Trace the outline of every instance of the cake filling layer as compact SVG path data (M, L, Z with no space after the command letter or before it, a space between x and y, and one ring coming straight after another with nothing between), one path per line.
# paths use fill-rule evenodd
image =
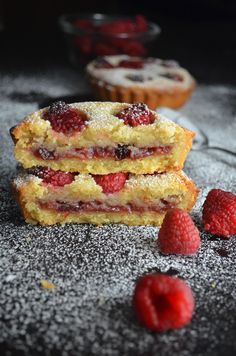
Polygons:
M163 213L169 209L174 208L178 203L180 199L176 196L170 196L165 199L160 199L157 203L143 204L138 204L134 202L130 202L124 205L112 205L108 202L96 201L96 200L88 202L79 201L73 202L67 202L58 200L52 201L39 201L39 204L42 209L56 210L56 211L69 213L72 212L112 212L116 213L149 212Z
M57 160L65 158L77 158L80 160L84 160L104 158L112 158L116 160L122 160L128 158L133 160L150 156L155 156L169 154L172 149L172 145L162 145L154 147L139 148L134 146L124 145L119 145L116 147L102 147L78 148L71 149L64 152L59 153L53 150L48 150L47 148L41 147L33 151L34 156L41 159L46 160Z

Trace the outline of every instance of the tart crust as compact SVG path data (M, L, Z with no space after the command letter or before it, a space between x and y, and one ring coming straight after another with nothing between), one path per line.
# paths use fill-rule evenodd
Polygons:
M48 184L44 184L41 179L30 174L24 173L17 176L13 182L13 189L23 216L28 223L45 225L71 223L90 223L98 225L109 223L121 223L129 225L160 225L165 215L165 209L159 212L149 211L144 208L158 202L162 199L166 200L169 197L175 197L176 206L188 211L191 210L197 198L198 190L193 182L182 172L171 172L167 173L152 175L131 175L120 192L109 194L104 194L101 187L97 184L91 175L87 174L79 174L71 184L68 184L63 187L55 187ZM75 202L79 201L88 202L92 202L96 200L111 205L121 205L125 206L131 202L138 204L142 204L144 212L106 212L96 211L92 212L84 211L61 211L53 209L43 209L39 202L53 202L58 200L66 202Z
M183 128L153 111L155 119L153 123L148 125L140 125L136 127L132 127L125 125L123 121L115 116L119 111L130 105L126 103L99 102L71 103L71 107L84 113L88 118L87 125L84 130L73 135L66 135L62 133L55 132L51 127L50 122L42 118L47 108L46 108L29 115L18 125L11 129L11 133L15 146L14 152L17 160L22 164L24 168L29 168L37 165L50 167L55 170L74 171L76 172L98 174L106 174L120 171L140 174L178 170L182 169L186 157L191 147L194 133ZM83 160L77 158L43 159L34 155L34 150L38 148L42 148L63 153L70 149L89 148L96 146L102 147L115 146L118 145L132 145L137 148L154 147L169 145L172 146L170 153L146 157L133 160L128 158L117 160L110 158L99 158Z

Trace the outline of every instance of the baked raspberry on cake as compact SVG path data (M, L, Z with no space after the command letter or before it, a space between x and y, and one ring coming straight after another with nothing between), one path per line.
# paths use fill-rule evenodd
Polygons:
M172 172L150 175L134 175L121 172L101 176L88 174L56 171L43 167L36 167L22 172L13 180L13 188L23 215L26 221L30 223L36 223L48 225L58 223L92 223L98 225L108 223L122 223L130 225L145 225L149 224L160 225L168 209L176 207L189 211L194 204L197 196L197 189L193 182L182 172Z
M26 169L35 166L44 166L56 170L85 173L102 174L121 172L140 174L178 170L182 169L183 164L192 144L193 133L168 120L150 109L143 103L133 104L105 102L91 102L77 103L68 105L63 102L57 102L46 108L35 112L29 115L19 124L10 130L15 146L15 157Z
M176 61L170 60L164 60L157 58L150 58L132 57L125 55L116 55L114 56L107 56L101 57L91 62L87 66L87 73L93 90L98 100L120 101L130 103L143 102L147 104L151 109L155 109L160 106L166 106L172 108L177 108L183 105L189 97L195 86L195 81L188 71L180 66Z

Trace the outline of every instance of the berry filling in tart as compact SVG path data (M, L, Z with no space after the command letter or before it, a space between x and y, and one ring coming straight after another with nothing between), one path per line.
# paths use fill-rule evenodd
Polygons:
M67 135L73 134L73 133L82 131L86 125L87 118L84 113L79 112L71 107L63 101L59 101L52 104L49 108L44 115L44 119L50 121L53 130L63 133Z
M140 212L138 213L147 212L156 212L161 213L165 212L170 209L175 207L178 203L178 196L170 196L165 199L160 199L158 203L153 204L153 203L148 204L144 203L137 204L134 202L130 202L125 205L115 205L113 199L113 204L109 204L109 200L105 202L103 201L96 201L96 200L88 202L79 201L73 202L59 201L61 200L51 201L39 201L39 206L43 209L55 210L61 212L104 212L125 213L129 213Z
M112 158L116 160L122 160L126 158L133 160L146 157L152 156L156 156L168 154L171 152L172 146L170 145L165 145L154 147L143 148L139 148L134 146L124 145L119 145L119 143L117 147L105 147L77 148L67 150L63 153L57 153L56 151L52 151L45 148L41 147L33 151L34 156L43 160L57 160L65 158L77 158L80 160L98 159L105 158Z
M173 208L179 208L190 211L196 199L198 190L193 182L181 171L151 174L130 174L120 171L115 173L101 174L93 174L55 170L44 167L35 167L30 169L20 171L18 175L13 182L13 190L26 221L32 223L39 223L45 225L51 225L57 223L91 223L97 225L108 223L122 223L130 225L152 225L159 226L162 222L166 212Z

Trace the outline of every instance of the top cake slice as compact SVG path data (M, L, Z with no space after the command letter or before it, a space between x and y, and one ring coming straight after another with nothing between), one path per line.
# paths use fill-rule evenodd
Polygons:
M191 147L194 133L183 128L153 111L149 110L145 103L132 104L104 102L92 102L76 103L68 105L63 102L56 102L49 107L35 112L29 115L19 124L11 129L11 134L15 144L15 157L26 169L35 166L46 166L56 170L97 174L104 174L118 172L128 172L136 174L142 174L182 169L186 157Z

